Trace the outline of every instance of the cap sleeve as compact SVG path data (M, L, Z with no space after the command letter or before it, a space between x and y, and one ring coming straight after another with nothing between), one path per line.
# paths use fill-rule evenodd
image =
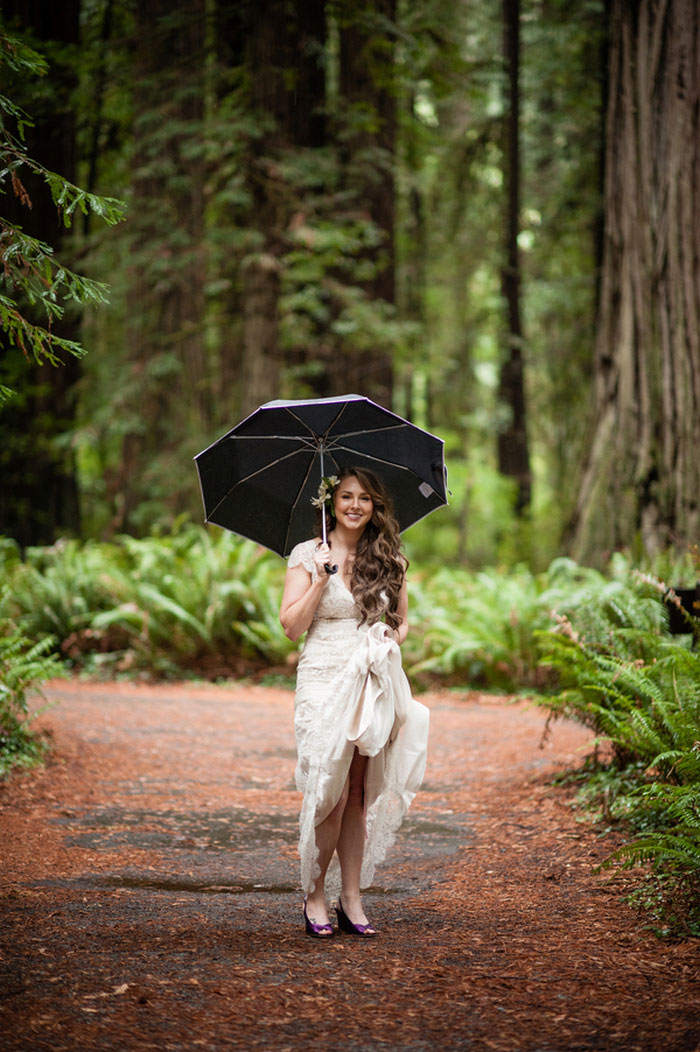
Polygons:
M315 568L313 560L313 554L318 542L314 540L310 540L296 545L290 554L287 566L291 569L300 565L304 567L310 574L314 575Z

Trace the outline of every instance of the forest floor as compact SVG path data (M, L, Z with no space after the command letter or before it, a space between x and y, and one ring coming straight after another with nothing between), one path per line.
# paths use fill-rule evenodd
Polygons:
M54 742L45 768L12 776L0 789L1 896L0 904L0 1047L4 1051L246 1050L340 1052L456 1050L510 1052L696 1052L700 1047L700 960L698 941L660 942L624 899L626 882L594 868L614 847L614 836L601 837L572 807L573 789L552 782L556 773L579 766L590 747L590 734L576 725L558 721L543 744L545 714L525 701L450 692L422 697L431 709L431 742L427 777L390 857L364 898L367 911L381 934L371 941L339 935L326 942L303 935L295 849L299 798L293 787L292 693L287 690L246 686L96 684L71 681L51 683L46 695L57 704L39 718Z

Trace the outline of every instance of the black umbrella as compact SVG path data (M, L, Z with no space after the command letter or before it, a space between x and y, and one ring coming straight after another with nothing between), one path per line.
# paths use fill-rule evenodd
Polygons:
M313 536L315 512L312 504L323 476L342 474L349 467L361 467L374 471L383 481L392 498L401 531L446 503L443 441L364 397L352 394L334 398L267 402L195 458L207 520L255 541L286 557L296 544Z

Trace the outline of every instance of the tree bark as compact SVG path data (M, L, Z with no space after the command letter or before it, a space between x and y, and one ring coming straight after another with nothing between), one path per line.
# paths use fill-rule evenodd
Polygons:
M700 156L700 14L696 0L612 0L609 55L609 95L606 138L605 233L599 316L594 366L594 403L589 451L582 468L579 496L569 529L572 551L579 559L598 560L639 537L650 554L670 545L680 549L697 539L700 522Z
M394 41L385 27L393 25L396 19L396 0L365 0L361 4L345 2L340 4L339 111L341 119L347 121L340 150L346 185L353 195L357 210L375 223L380 235L379 245L367 255L376 267L374 277L362 285L368 298L394 305L396 300L395 213L394 169L396 142L396 89L394 81ZM339 340L335 345L330 381L334 393L357 392L366 394L391 408L393 392L393 370L391 354L383 350L360 350L346 347ZM372 20L380 18L383 24L381 33L372 29Z
M518 244L520 217L520 96L519 83L520 61L520 17L519 0L503 0L504 44L504 63L507 81L507 99L504 135L504 169L506 197L505 243L504 248L505 261L502 271L502 293L505 306L507 326L506 344L499 377L499 400L508 415L498 434L498 463L501 474L513 479L516 485L515 511L520 516L528 510L531 499L531 476L527 427L523 349L524 342L520 308L521 275Z
M243 21L246 40L245 59L250 78L252 107L260 120L270 126L254 140L248 160L248 187L252 203L250 220L254 225L259 246L242 261L242 357L239 402L241 415L247 415L259 405L280 395L284 363L279 330L280 279L289 223L296 206L296 191L285 178L282 162L286 151L318 148L325 140L325 74L322 60L326 33L325 0L307 0L302 4L289 5L286 0L263 0L243 8Z

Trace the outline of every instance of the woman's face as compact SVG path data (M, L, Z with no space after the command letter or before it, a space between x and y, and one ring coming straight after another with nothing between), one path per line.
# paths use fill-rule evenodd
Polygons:
M371 520L374 508L373 500L369 493L363 489L357 477L353 475L349 475L342 478L334 493L334 509L336 521L348 530L359 535Z

